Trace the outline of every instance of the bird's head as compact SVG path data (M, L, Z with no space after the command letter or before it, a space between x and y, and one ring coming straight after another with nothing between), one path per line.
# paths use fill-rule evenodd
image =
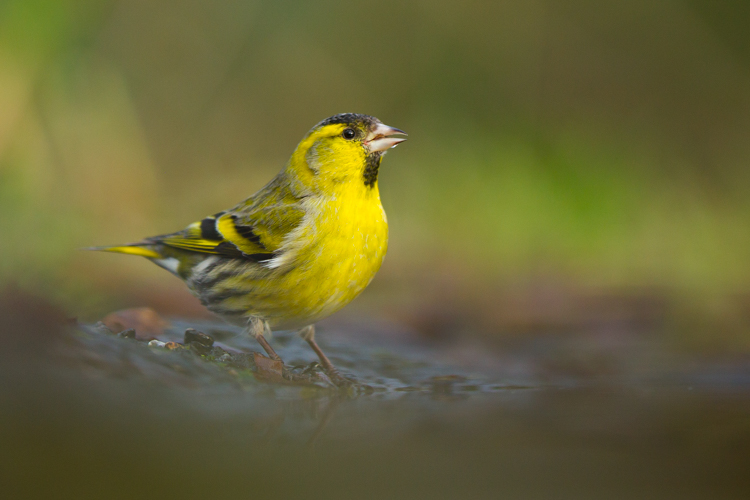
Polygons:
M406 140L406 137L393 137L406 135L403 131L383 124L376 118L367 115L347 113L333 116L317 124L298 145L288 167L298 176L305 179L309 184L318 188L331 188L338 184L353 182L358 182L370 189L376 185L379 166L383 154L389 149Z

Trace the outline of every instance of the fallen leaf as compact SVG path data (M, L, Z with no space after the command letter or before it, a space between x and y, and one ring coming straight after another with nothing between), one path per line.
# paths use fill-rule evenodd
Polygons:
M107 316L101 321L114 332L119 332L129 329L134 329L136 333L135 339L143 341L155 340L158 336L163 335L164 331L170 324L154 310L147 307L135 308L117 311Z
M283 377L283 371L284 365L282 361L278 360L273 360L259 353L255 352L253 355L255 364L257 369L256 376L266 381L282 383L286 381Z

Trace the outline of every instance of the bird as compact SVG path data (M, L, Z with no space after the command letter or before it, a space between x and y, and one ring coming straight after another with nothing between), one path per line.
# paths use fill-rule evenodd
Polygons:
M342 113L330 117L315 125L302 139L283 168L266 186L234 207L203 218L178 232L145 238L140 242L114 246L94 247L90 249L145 257L180 278L208 310L230 323L244 327L258 342L271 359L284 362L264 336L274 330L297 330L319 358L321 366L336 385L347 382L315 341L315 323L344 307L365 289L381 266L388 247L388 224L378 189L378 174L382 159L387 151L406 140L406 133L366 114Z

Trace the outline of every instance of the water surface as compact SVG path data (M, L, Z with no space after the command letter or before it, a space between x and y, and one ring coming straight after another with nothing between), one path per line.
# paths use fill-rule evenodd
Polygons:
M284 385L258 381L251 370L236 369L186 350L173 351L105 333L89 325L52 331L49 326L28 321L24 338L18 336L20 325L2 335L5 344L0 371L0 477L9 498L295 498L748 498L750 491L750 367L743 359L699 359L672 351L658 336L615 336L597 333L533 335L502 345L488 345L476 339L433 342L393 325L363 322L358 326L330 323L319 333L319 342L337 366L368 388L340 391L322 384L310 386ZM211 334L223 349L240 352L258 350L250 339L223 324L175 320L160 339L180 341L187 326ZM287 363L300 373L314 361L314 354L296 336L281 334L272 339Z

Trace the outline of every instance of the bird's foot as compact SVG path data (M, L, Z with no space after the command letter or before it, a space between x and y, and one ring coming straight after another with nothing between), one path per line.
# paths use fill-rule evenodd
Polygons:
M338 371L339 370L332 366L324 370L326 374L331 381L336 387L341 388L348 388L353 386L358 385L356 381L345 377Z
M268 355L269 358L275 361L284 362L281 358L270 345L263 335L257 335L255 338Z
M335 367L331 366L327 368L321 362L312 362L301 371L299 375L315 378L320 378L325 379L326 382L339 388L347 388L360 385L354 379L343 376Z

